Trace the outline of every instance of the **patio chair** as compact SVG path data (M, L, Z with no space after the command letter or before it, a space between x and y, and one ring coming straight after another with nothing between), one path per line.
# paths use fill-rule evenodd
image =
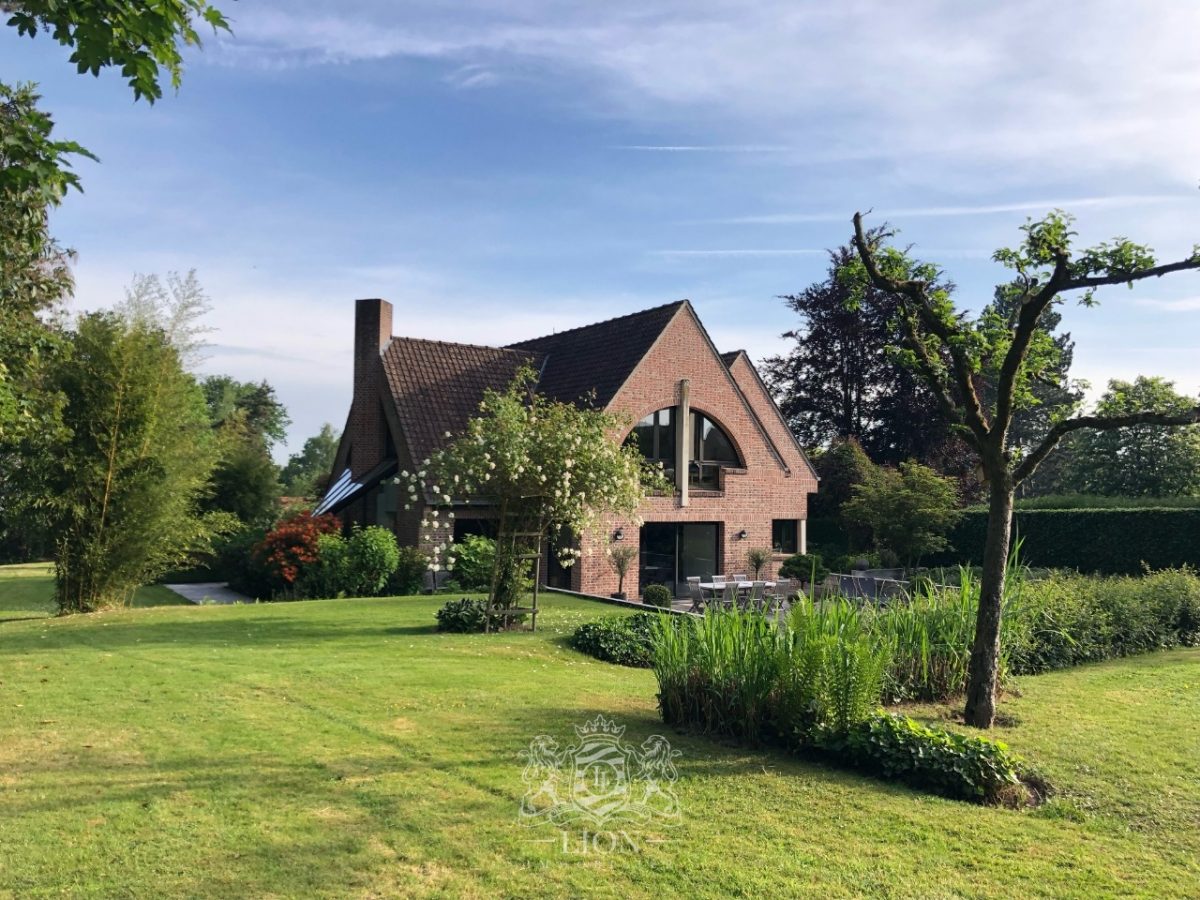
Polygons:
M693 602L688 612L703 612L705 605L705 597L700 585L701 580L700 576L695 576L686 578L688 589L688 598Z
M725 583L720 603L722 608L727 609L731 609L737 604L738 598L738 587L737 582L732 580Z
M765 589L766 585L764 581L754 581L748 593L744 602L743 608L748 609L754 609L763 613L766 600L765 595Z
M768 613L782 610L785 603L788 603L793 595L793 583L791 579L783 578L777 580L774 586L766 592L765 597L764 611Z
M740 574L734 574L729 576L729 580L740 583L748 580L746 574L742 573Z

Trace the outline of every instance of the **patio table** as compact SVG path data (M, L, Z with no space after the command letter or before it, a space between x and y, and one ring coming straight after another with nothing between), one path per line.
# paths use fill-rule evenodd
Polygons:
M704 590L724 591L725 585L731 582L700 582L699 587ZM753 585L753 581L740 581L736 583L738 591L743 591L750 590ZM776 582L770 581L762 582L766 588L772 588L776 586Z

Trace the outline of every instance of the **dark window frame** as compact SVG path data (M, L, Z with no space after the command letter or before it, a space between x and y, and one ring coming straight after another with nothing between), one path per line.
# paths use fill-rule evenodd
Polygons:
M689 413L690 446L689 473L689 486L701 489L721 489L720 470L724 468L741 468L743 464L734 441L719 423L701 411L693 410ZM675 434L678 405L662 408L646 415L636 423L630 434L630 438L649 461L662 463L669 477L673 477L677 451ZM711 451L715 448L706 444L706 437L715 433L715 440L709 438L709 444L724 444L728 452L719 458L709 459L706 450ZM664 453L664 448L669 448L669 453Z
M795 554L799 553L799 543L800 527L798 519L772 519L772 550L778 553ZM786 526L791 526L790 541L786 531Z

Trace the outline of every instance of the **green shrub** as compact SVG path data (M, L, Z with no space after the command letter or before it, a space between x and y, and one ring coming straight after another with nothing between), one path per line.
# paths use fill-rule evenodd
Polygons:
M395 536L391 530L376 526L371 526L364 528L355 528L347 542L347 562L354 579L347 593L357 596L375 596L380 594L398 565L400 556Z
M1029 674L1179 645L1191 645L1200 640L1200 580L1194 571L1186 568L1156 572L1138 578L1123 576L1093 577L1061 573L1023 585L1015 609L1009 614L1016 624L1009 650L1011 669L1017 674Z
M429 560L417 547L399 547L397 565L385 586L384 593L389 596L407 596L419 594L422 590L424 574L428 569Z
M350 558L348 542L339 534L319 535L316 542L315 560L303 566L296 584L296 593L298 597L325 599L343 597L353 593L357 581Z
M824 566L821 556L815 553L796 554L789 557L781 564L778 573L781 578L797 579L806 583L821 583L830 571Z
M262 542L266 534L266 528L246 528L217 540L215 550L215 570L220 580L225 580L233 590L252 598L270 599L273 587L269 574L261 563L254 556L253 549Z
M495 556L495 542L490 538L479 535L468 535L454 545L453 551L454 559L453 571L455 580L462 590L477 592L490 590Z
M458 600L447 601L435 614L438 631L459 633L482 632L486 630L488 616L486 600L463 598ZM519 626L527 620L527 614L523 614L508 616L492 615L490 625L493 632Z
M569 640L570 647L599 659L631 667L650 668L653 664L655 624L662 614L654 613L636 613L629 616L614 616L583 624L575 632Z
M875 642L865 628L867 620L856 606L844 599L816 604L804 597L795 601L785 634L787 657L782 669L778 734L786 740L799 732L832 729L840 733L878 707L881 699L888 660L887 648Z
M659 584L652 584L643 589L643 604L664 608L670 608L672 603L673 598L671 592L666 586Z
M441 632L461 633L484 632L486 623L486 601L463 598L461 599L448 601L436 612L437 630Z
M1020 793L1022 761L1001 742L923 725L906 716L878 713L848 729L844 736L832 736L823 741L823 748L836 754L856 767L951 798L979 802L997 802L1006 799L1008 792Z

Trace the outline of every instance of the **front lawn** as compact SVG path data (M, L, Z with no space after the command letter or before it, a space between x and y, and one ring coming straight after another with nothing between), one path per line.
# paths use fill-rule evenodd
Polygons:
M550 595L536 635L438 635L431 628L440 597L122 610L84 617L0 622L0 895L245 896L676 896L1189 896L1200 877L1200 650L1178 650L1027 678L1002 710L1017 723L996 733L1046 771L1063 792L1041 810L1016 812L949 801L769 752L754 752L667 732L677 750L682 827L641 833L666 842L641 844L642 853L570 854L517 821L523 750L541 732L569 744L577 725L601 712L623 724L634 744L664 730L656 712L653 673L598 662L568 649L564 638L581 622L620 611L585 601ZM0 568L0 620L47 590L46 574Z
M0 566L0 624L13 621L51 616L56 612L51 575L54 567L46 563L31 563L20 565ZM131 605L135 608L158 606L187 605L189 601L162 585L150 585L139 588L135 593Z

